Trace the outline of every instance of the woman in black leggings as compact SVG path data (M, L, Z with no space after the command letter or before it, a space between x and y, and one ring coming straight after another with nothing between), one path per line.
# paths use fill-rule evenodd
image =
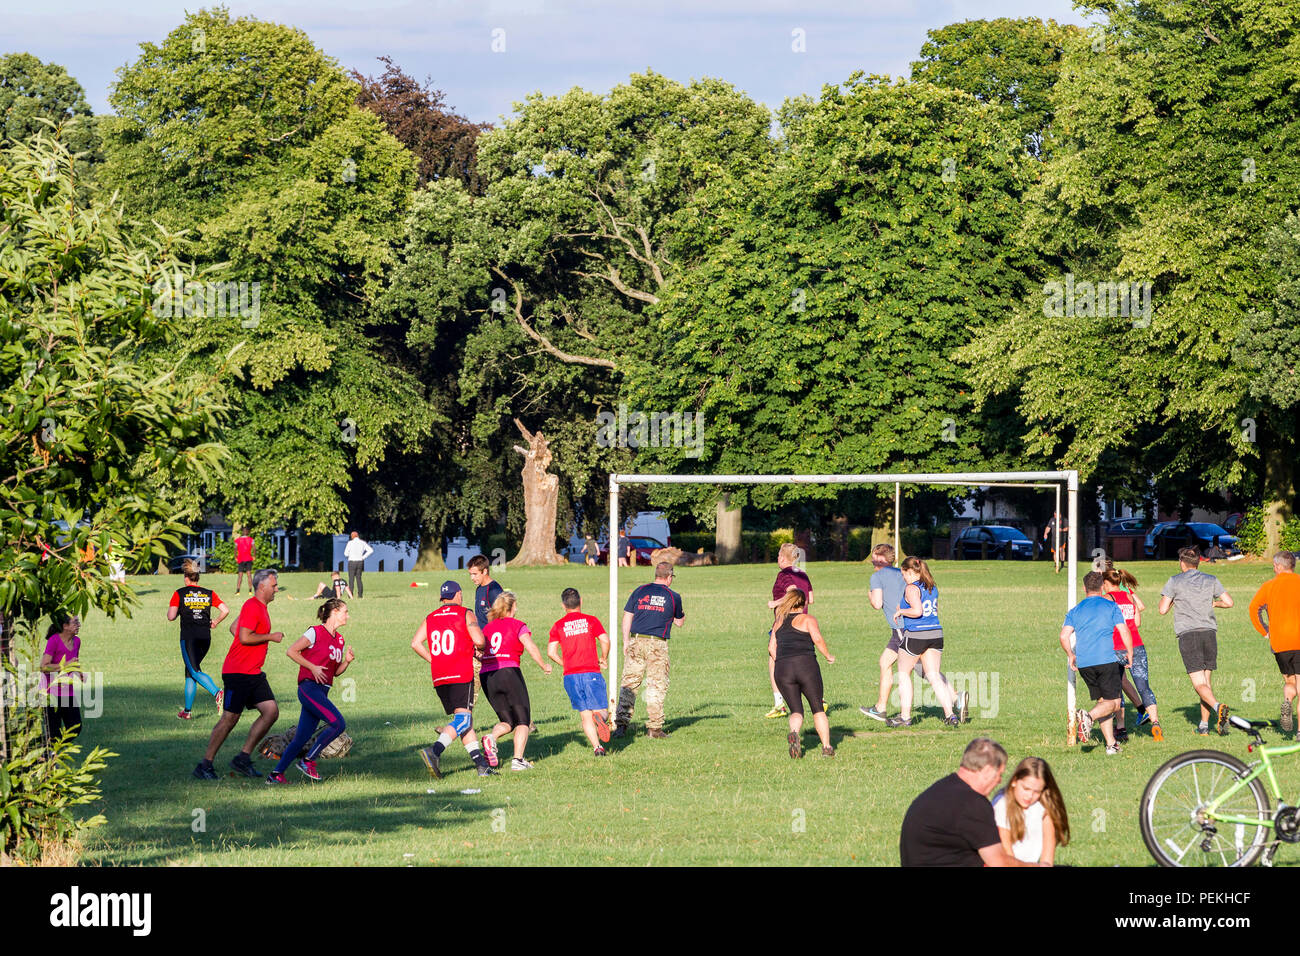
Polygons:
M775 624L769 642L769 653L775 662L774 676L777 687L789 707L789 753L792 758L802 757L803 698L807 699L824 756L833 756L835 751L830 742L829 722L823 707L823 684L815 653L820 650L828 663L835 662L822 636L816 619L805 612L807 599L800 590L791 586L775 609Z

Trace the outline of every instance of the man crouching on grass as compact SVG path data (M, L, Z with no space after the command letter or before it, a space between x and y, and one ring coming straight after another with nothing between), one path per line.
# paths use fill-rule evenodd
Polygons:
M1132 637L1119 606L1103 596L1104 574L1094 571L1084 576L1085 598L1067 613L1060 635L1060 641L1070 665L1084 680L1094 704L1090 711L1077 710L1078 741L1083 744L1089 740L1095 722L1099 721L1106 746L1106 755L1118 755L1120 748L1114 737L1113 718L1121 706L1123 665L1116 660L1112 634L1119 633L1131 668L1133 660ZM1073 651L1069 643L1072 633L1076 639Z

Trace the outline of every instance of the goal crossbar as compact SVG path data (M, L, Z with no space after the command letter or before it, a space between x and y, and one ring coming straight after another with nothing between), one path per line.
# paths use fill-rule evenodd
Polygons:
M1067 611L1077 603L1077 557L1076 538L1079 480L1077 470L1058 471L841 474L829 475L685 475L613 473L609 477L610 506L608 527L610 535L609 562L610 579L608 631L611 644L609 664L611 678L607 689L612 717L618 699L621 632L618 583L617 532L619 525L619 493L623 485L684 484L739 485L789 484L838 484L849 485L894 484L896 496L895 514L896 536L899 511L898 490L900 485L926 485L995 486L1045 488L1055 485L1058 489L1058 498L1056 526L1060 528L1059 483L1065 483L1067 491L1066 537ZM1067 666L1067 723L1070 742L1074 742L1075 674Z

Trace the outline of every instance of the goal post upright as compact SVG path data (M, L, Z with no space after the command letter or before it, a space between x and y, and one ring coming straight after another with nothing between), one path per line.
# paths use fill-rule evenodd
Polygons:
M1077 579L1076 531L1078 512L1078 471L1055 471L820 475L687 475L610 473L609 556L610 584L608 630L611 643L608 694L611 712L616 708L618 695L618 675L621 632L619 609L617 538L619 526L619 493L622 485L685 484L739 485L782 484L895 484L895 538L899 537L901 484L978 486L1041 487L1047 482L1066 482L1068 494L1067 555L1067 589L1066 611L1073 607L1077 599ZM1073 744L1075 727L1074 716L1075 694L1074 674L1071 670L1067 675L1067 705L1070 739ZM1059 531L1059 483L1057 522Z

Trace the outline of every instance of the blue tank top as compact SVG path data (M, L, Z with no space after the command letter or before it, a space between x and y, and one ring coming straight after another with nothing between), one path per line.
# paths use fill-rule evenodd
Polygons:
M915 631L932 631L941 629L938 616L938 609L937 588L927 588L919 582L915 583L920 592L922 613L920 617L909 617L905 616L901 618L903 629L910 632ZM906 589L898 607L904 609L910 609L906 596Z

